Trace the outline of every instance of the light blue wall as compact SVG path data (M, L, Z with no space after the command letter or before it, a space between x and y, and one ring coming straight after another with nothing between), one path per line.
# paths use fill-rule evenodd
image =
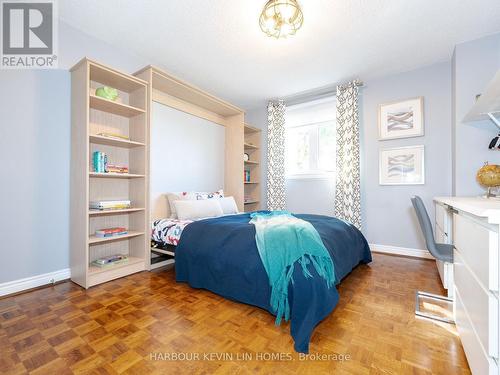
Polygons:
M17 279L68 268L69 256L69 206L70 122L70 74L64 71L26 71L0 70L0 157L1 161L0 206L2 210L0 217L0 283Z
M362 133L361 139L362 159L362 205L363 231L370 243L421 249L425 247L410 201L412 194L421 196L429 211L429 215L433 218L433 209L432 198L436 196L451 195L451 64L447 62L433 65L420 69L366 82L360 98ZM379 104L418 96L424 96L424 119L425 135L420 137L383 141L378 141L378 127L377 120ZM425 185L379 186L379 149L407 146L425 145Z
M454 121L454 145L453 149L455 160L453 184L454 192L457 196L478 195L484 193L484 189L479 186L475 180L476 173L486 160L492 163L500 164L500 152L487 149L490 140L499 132L490 121L463 124L462 120L474 103L476 95L481 93L500 67L500 32L493 35L469 42L458 44L455 49L453 57L453 96L454 106L453 111Z
M422 196L432 215L432 196L451 195L451 66L449 62L436 64L420 69L365 82L365 86L360 92L360 127L363 231L370 243L422 249L424 245L411 207L410 198L414 193ZM419 145L426 145L426 184L422 186L380 186L378 179L379 148ZM424 95L425 136L391 141L378 141L377 119L378 107L380 103ZM294 211L327 214L333 214L333 190L328 180L289 180L287 184L287 206ZM265 129L267 120L264 104L261 108L247 112L247 120L256 126Z
M0 70L0 157L1 163L0 204L2 211L0 218L0 283L38 275L69 268L69 179L70 157L70 74L68 69L82 58L86 56L125 71L132 72L151 62L136 57L78 31L63 23L59 25L59 70Z

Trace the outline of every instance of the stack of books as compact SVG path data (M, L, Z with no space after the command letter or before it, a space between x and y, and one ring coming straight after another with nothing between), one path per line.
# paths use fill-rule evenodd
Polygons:
M129 173L129 169L127 166L123 166L111 164L107 164L106 168L106 172L111 173Z
M127 229L123 227L112 227L114 228L109 228L99 229L95 231L95 236L101 238L113 237L122 235L127 234Z
M128 262L128 257L125 255L119 254L115 254L117 255L113 255L97 259L92 262L92 265L99 267L105 267Z
M91 201L89 205L90 210L91 209L103 210L112 209L127 209L131 207L131 201L129 200L103 200L101 201Z

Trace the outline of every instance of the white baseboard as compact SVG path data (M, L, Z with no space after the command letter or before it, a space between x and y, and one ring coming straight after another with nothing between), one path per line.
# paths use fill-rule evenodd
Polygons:
M385 245L373 244L369 244L370 248L372 252L390 254L407 256L412 257L430 259L434 259L431 254L427 250L421 249L409 248L393 246Z
M68 279L70 278L70 268L44 274L26 278L3 283L0 284L0 296L3 296L15 293L45 285L52 284L52 283Z

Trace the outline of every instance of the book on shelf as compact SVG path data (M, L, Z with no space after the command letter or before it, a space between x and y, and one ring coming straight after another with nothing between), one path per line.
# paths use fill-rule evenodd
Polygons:
M114 228L109 228L99 229L95 231L95 236L101 238L113 237L123 235L128 233L126 228L122 227L112 227Z
M92 160L93 168L94 172L99 173L103 173L106 171L106 167L108 163L108 158L106 154L100 151L95 151L92 156Z
M122 209L126 209L131 208L131 201L129 200L103 200L101 201L93 201L89 202L89 208L92 209L98 210L115 209L117 210Z
M100 258L97 259L90 263L94 266L101 267L99 268L107 267L128 262L128 256L126 255L120 254L116 254L114 255L108 256Z
M109 173L129 173L129 169L127 166L123 166L111 164L107 164L106 168L106 172Z

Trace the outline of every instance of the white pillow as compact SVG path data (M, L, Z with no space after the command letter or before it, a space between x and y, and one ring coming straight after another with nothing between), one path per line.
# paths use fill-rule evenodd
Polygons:
M204 200L178 200L173 202L177 213L178 219L183 220L194 220L204 218L213 217L217 217L223 215L223 212L220 204L217 199L208 199Z
M181 200L202 200L218 198L217 199L224 197L223 189L213 192L177 192L167 193L167 198L169 203L170 209L170 218L177 218L177 214L176 209L174 205L174 201Z
M219 202L221 207L224 214L237 214L238 212L238 208L236 203L234 199L234 197L231 196L218 199L218 203Z

